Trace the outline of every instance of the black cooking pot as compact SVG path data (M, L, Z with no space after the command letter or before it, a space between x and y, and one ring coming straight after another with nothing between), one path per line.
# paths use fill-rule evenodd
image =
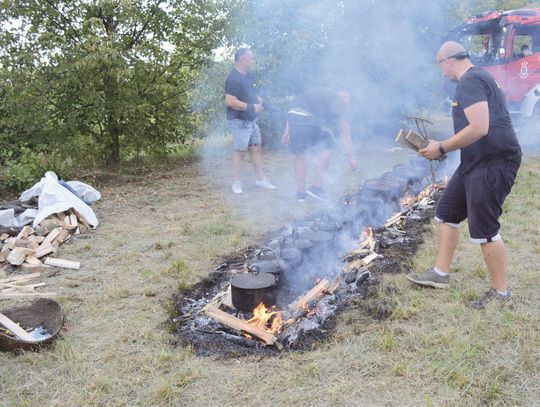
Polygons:
M279 279L279 275L287 269L288 265L274 250L270 248L264 247L259 250L256 254L254 258L248 261L247 265L248 271L252 271L256 273L267 273L272 274Z
M314 225L319 228L319 230L327 232L335 233L336 231L340 229L340 227L335 220L329 213L325 212L318 217L313 221L313 225Z
M313 242L314 248L320 249L329 245L333 241L334 235L329 232L320 230L317 226L313 226L310 228L299 232L300 236Z
M298 249L290 246L288 248L286 245L286 238L282 238L279 243L279 247L277 252L282 259L291 267L296 267L302 263L303 256L302 252Z
M268 309L276 303L276 279L274 275L267 273L259 273L251 272L237 275L231 279L231 293L232 303L235 308L241 311L250 312L254 310L262 302Z

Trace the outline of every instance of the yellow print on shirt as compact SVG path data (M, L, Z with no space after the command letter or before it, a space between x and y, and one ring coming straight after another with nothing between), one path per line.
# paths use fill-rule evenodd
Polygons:
M458 105L457 101L452 101L452 107L457 107Z

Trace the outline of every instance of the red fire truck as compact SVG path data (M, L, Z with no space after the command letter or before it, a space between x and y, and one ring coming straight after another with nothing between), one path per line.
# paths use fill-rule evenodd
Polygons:
M466 23L450 32L446 38L461 42L469 52L473 63L490 72L498 82L505 93L510 111L513 115L515 124L527 124L533 118L540 118L540 8L528 8L509 11L489 11L471 18Z

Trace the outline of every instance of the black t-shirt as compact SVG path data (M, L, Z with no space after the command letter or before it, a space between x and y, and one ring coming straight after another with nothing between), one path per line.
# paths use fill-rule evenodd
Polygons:
M346 106L344 100L336 91L329 88L321 87L314 87L297 96L292 103L292 108L298 108L308 112L321 119L328 124L333 126L337 124L340 118L346 114Z
M243 74L234 68L233 68L226 79L225 86L225 93L234 96L243 102L250 104L258 104L258 95L254 79L250 74ZM227 107L227 119L255 120L257 118L257 114L253 110L249 111L240 111Z
M507 160L521 162L521 149L511 122L510 114L507 109L504 95L498 84L489 73L477 67L471 67L459 80L452 105L452 113L454 124L454 132L457 133L466 127L469 123L463 110L478 102L487 101L489 112L489 126L488 133L475 142L461 149L461 168L465 173L478 166L485 166Z

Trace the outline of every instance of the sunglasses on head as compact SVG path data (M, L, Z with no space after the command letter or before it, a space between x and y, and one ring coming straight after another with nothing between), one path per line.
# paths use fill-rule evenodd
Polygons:
M437 61L438 64L440 64L446 60L454 58L454 59L461 60L468 58L469 58L469 53L465 51L463 51L442 59Z

